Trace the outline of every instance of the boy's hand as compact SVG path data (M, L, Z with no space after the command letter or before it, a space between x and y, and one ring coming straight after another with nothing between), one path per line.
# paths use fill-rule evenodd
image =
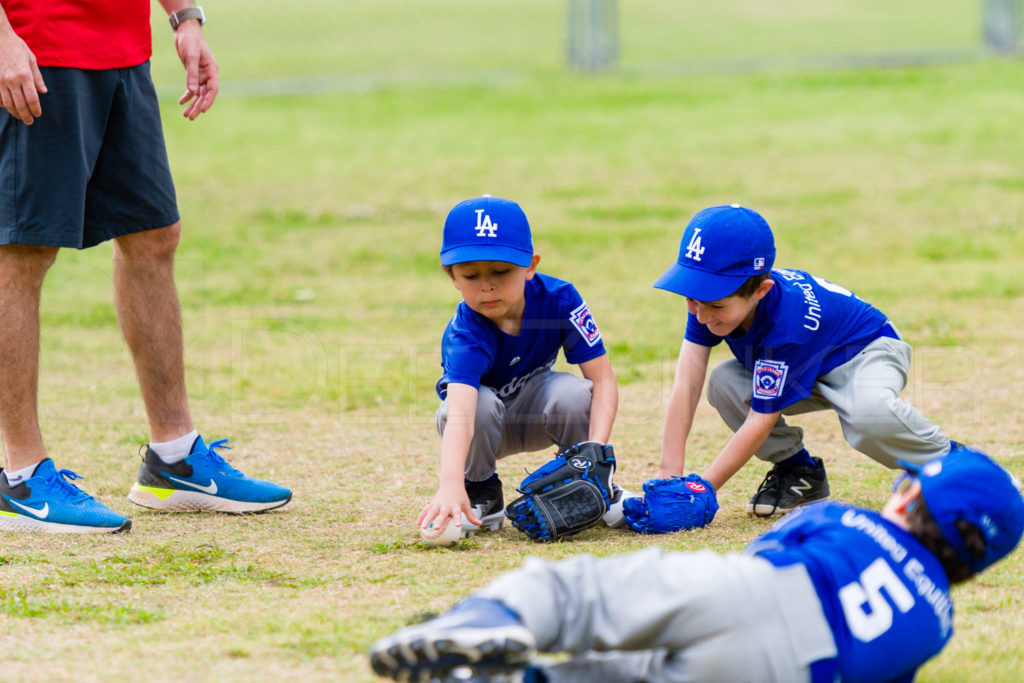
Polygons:
M463 485L447 487L443 485L419 513L416 523L422 528L427 528L432 521L439 525L447 518L453 518L457 527L461 527L463 513L469 523L479 526L481 522L473 513L470 501Z

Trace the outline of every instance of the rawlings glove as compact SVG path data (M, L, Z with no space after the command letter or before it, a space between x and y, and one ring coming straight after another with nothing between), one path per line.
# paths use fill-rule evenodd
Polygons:
M536 541L554 541L564 536L575 534L600 522L608 509L613 495L612 478L615 467L613 447L595 442L586 442L574 446L560 454L524 479L517 489L522 495L507 506L505 512L512 525Z
M714 489L710 483L694 473L684 477L674 476L670 478L648 480L643 484L644 497L627 498L623 504L625 522L634 532L650 534L665 533L703 527L712 521L719 507Z

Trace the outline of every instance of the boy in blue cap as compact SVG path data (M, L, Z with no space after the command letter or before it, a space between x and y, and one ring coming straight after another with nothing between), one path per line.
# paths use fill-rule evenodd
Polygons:
M536 650L578 655L564 664L528 668L522 680L555 683L606 681L791 681L833 682L911 681L919 667L940 652L953 635L953 607L949 586L969 579L1014 551L1024 531L1024 504L1019 481L987 455L958 445L948 455L920 464L900 462L907 469L880 513L827 501L810 504L786 516L740 554L719 555L711 551L665 553L660 548L600 559L585 554L555 563L532 558L520 569L504 575L445 614L378 640L369 654L376 673L402 680L427 680L466 665L483 676L529 666Z
M537 272L540 255L534 253L529 223L519 204L509 200L486 195L459 203L448 215L444 227L440 262L463 299L443 333L441 353L443 373L435 388L442 401L435 420L442 440L439 490L421 511L416 522L424 527L451 517L465 534L481 528L499 529L504 519L503 489L496 472L496 460L515 453L541 450L554 444L561 451L584 441L608 442L617 409L617 383L598 328L588 306L571 283ZM583 377L552 370L561 348L568 363L579 365ZM621 523L621 507L609 512L604 521L614 526Z
M950 451L949 437L898 396L907 380L912 350L885 315L844 288L800 270L772 269L775 258L774 239L769 225L756 211L735 204L708 208L693 216L682 237L678 259L653 285L687 298L688 319L665 419L659 477L683 476L686 444L705 377L708 399L735 433L703 475L716 491L754 455L774 465L745 509L749 514L769 516L830 495L823 460L810 455L804 445L802 429L788 424L783 417L827 409L836 410L845 438L853 448L894 469L900 460L921 464ZM735 356L707 372L710 349L724 340Z

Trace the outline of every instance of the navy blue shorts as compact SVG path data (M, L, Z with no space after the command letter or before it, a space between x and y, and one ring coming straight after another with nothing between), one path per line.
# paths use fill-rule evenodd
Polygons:
M134 67L108 70L90 70L50 67L40 68L49 92L40 96L42 115L29 127L4 110L0 112L0 243L85 248L130 233L168 226L180 220L165 147L157 99L147 62Z

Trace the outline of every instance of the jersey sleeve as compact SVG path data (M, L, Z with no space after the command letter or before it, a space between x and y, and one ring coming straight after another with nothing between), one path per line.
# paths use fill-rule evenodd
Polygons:
M747 555L759 555L769 557L783 555L795 545L799 545L806 536L815 529L820 522L818 515L818 509L825 510L828 503L811 504L799 507L784 516L769 529L749 544L744 551ZM788 564L788 562L777 562L777 564Z
M562 346L567 362L577 365L606 354L600 330L587 304L576 289L570 285L566 291L567 295L563 303L564 316L563 321Z
M436 391L442 400L446 398L448 383L465 384L480 389L481 379L491 366L494 354L492 347L487 342L485 331L470 326L457 314L449 323L442 339L441 359L442 375L436 384Z
M707 347L713 347L720 343L723 338L715 335L709 331L708 327L700 323L695 315L690 313L687 318L687 323L685 333L685 340Z

